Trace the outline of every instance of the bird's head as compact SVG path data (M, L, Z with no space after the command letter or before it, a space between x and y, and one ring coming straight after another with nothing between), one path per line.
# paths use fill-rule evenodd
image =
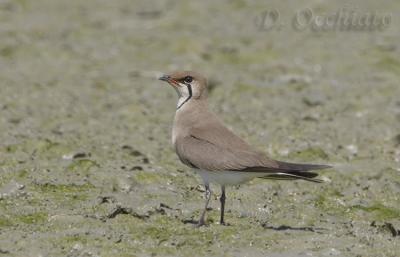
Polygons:
M190 71L176 71L167 75L163 75L158 79L167 82L177 91L179 97L178 108L188 101L192 99L205 99L207 96L207 82L206 78L196 72Z

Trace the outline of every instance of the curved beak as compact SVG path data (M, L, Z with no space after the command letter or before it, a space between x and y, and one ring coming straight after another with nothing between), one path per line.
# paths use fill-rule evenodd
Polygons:
M179 85L179 83L168 75L164 75L160 77L157 79L164 81L168 82L168 83L174 87L178 87Z
M171 78L169 75L162 75L162 76L157 79L164 81L169 82L170 82Z

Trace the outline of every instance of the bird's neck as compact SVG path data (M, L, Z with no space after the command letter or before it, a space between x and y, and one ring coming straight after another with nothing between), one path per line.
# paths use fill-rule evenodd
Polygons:
M189 102L191 101L191 97L189 96L182 96L178 99L177 106L177 110L178 110L184 107L184 105L185 105Z
M174 142L177 134L182 136L186 135L187 130L193 127L197 127L199 123L204 122L204 117L202 116L207 116L208 110L208 105L206 99L191 99L185 103L182 107L176 110L174 121L173 130L173 142Z
M191 113L191 115L190 114L186 114L184 115L189 117L196 113L208 110L208 103L206 99L202 98L194 98L180 97L177 103L177 105L176 114L181 113Z

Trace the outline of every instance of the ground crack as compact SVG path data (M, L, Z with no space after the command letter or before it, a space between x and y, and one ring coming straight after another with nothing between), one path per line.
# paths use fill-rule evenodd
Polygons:
M150 210L143 214L140 214L134 211L132 208L128 207L117 206L112 212L104 217L101 218L101 220L105 221L108 219L112 219L118 216L119 215L130 215L136 218L143 220L145 220L149 218L153 215L159 214L162 215L166 215L166 213L165 209L172 210L177 210L179 209L174 209L163 203L160 203L160 205L152 210Z

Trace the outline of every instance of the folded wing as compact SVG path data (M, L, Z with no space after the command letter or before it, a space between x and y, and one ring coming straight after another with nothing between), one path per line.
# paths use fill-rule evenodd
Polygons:
M286 180L301 179L314 182L323 182L315 178L319 174L309 171L330 168L328 165L301 164L276 161L268 158L263 153L249 149L247 146L241 149L229 148L192 135L177 139L175 147L178 155L182 162L191 167L199 169L218 172L219 171L254 172L260 173L260 178L271 179L282 179Z

